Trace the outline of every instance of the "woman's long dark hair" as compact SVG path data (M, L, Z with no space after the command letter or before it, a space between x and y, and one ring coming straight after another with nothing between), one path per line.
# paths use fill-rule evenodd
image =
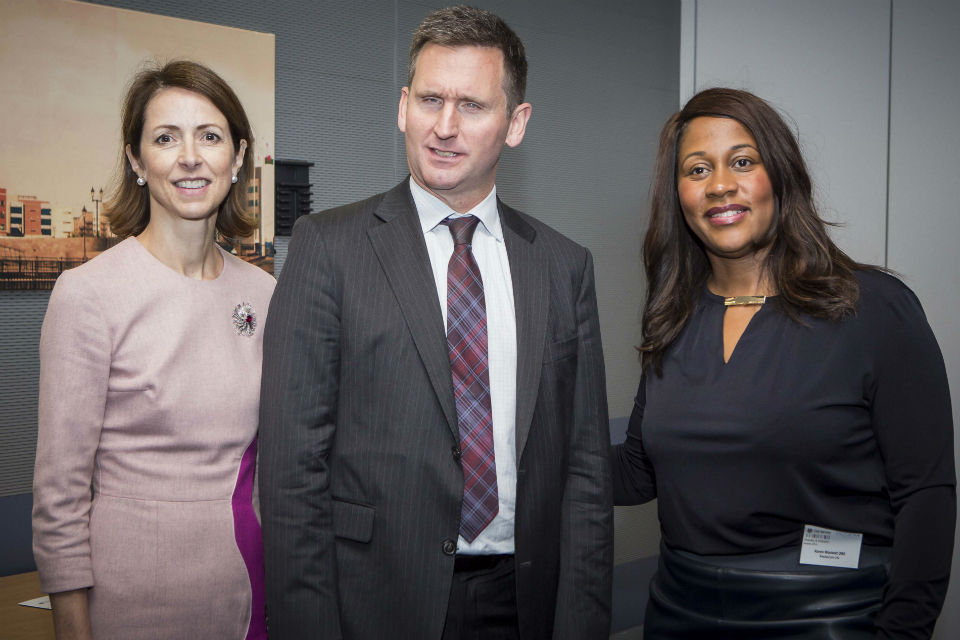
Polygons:
M770 249L764 263L764 270L777 291L779 308L799 322L801 314L837 320L853 312L859 295L859 287L853 271L870 267L854 261L834 244L813 202L811 181L795 137L778 113L765 101L746 91L723 88L703 90L691 98L683 108L669 119L661 132L652 191L652 207L650 221L643 245L643 258L648 288L643 318L641 352L644 370L651 366L656 374L661 375L664 353L684 327L711 272L711 268L702 244L685 223L678 196L677 151L680 140L689 122L698 117L721 117L734 119L745 127L756 140L761 159L771 182L776 201Z

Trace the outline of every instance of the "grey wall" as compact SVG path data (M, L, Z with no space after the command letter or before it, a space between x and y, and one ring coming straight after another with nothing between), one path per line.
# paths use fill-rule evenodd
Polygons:
M686 101L696 89L718 86L748 88L777 106L798 126L801 145L815 182L825 218L844 222L844 227L834 230L834 237L856 260L881 265L884 260L885 225L881 224L886 206L887 147L890 43L889 0L803 0L722 0L695 3L694 66L683 69L682 100ZM729 46L728 34L733 29L743 36L735 47Z
M0 497L30 491L36 442L37 405L39 366L37 351L41 323L49 296L49 292L25 291L0 291L0 385L0 470Z
M806 157L810 162L826 217L846 224L834 237L855 259L881 264L899 272L919 296L942 349L952 387L955 429L960 426L960 253L955 248L960 235L960 215L954 171L960 164L960 127L956 105L960 104L960 76L955 69L960 47L955 31L960 23L960 5L954 0L805 0L683 0L681 91L684 100L695 90L721 84L749 89L772 101L795 121ZM935 638L960 638L960 566L955 556L951 587Z

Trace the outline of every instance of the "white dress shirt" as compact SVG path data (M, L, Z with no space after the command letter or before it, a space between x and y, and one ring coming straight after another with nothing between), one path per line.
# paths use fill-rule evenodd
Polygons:
M514 297L509 263L496 201L496 186L484 200L464 215L455 212L441 200L421 187L411 178L409 182L423 232L434 276L445 328L447 320L447 272L454 245L449 228L441 223L445 218L472 215L480 220L472 239L472 251L482 277L487 320L489 375L499 510L489 525L470 543L460 536L458 543L458 554L502 554L514 552L514 521L516 494L516 369L517 353Z

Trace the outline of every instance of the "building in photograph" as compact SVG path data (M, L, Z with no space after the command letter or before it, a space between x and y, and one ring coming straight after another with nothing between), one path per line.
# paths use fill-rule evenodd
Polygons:
M52 236L55 238L68 238L73 236L74 227L73 214L71 209L55 209L53 213L53 221L52 225L53 231Z
M94 212L88 211L84 205L80 215L72 218L73 222L73 226L71 234L74 237L93 237L94 221Z
M262 255L262 216L261 193L261 167L254 167L254 176L247 181L247 213L253 216L257 222L257 228L250 237L241 239L240 244L236 249L243 255Z
M10 205L10 236L52 236L52 219L50 203L46 201L42 201L34 195L17 195L18 205Z
M23 209L22 205L9 205L8 228L6 235L11 236L23 236Z
M109 226L109 222L106 216L105 217L102 212L99 216L99 237L106 238L112 238L117 237L111 231Z

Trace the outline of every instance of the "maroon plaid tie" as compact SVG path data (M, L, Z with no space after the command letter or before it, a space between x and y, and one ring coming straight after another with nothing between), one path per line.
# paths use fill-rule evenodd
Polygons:
M472 216L444 220L450 229L455 245L448 267L447 290L447 337L458 418L462 467L465 481L459 534L471 543L497 514L499 508L493 438L488 362L487 326L482 278L471 248L471 240L479 219Z

